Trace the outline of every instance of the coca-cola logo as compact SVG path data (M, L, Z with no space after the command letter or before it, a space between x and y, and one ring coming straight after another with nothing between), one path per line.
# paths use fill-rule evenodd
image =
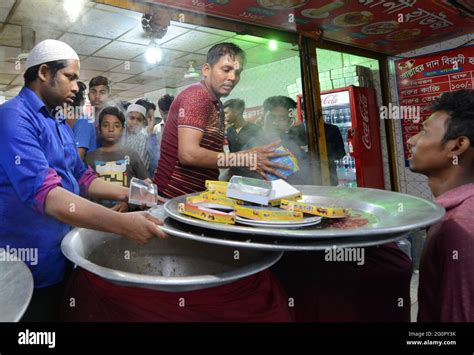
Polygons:
M324 97L322 101L322 105L329 105L336 104L337 102L337 95L330 94L325 96Z
M362 117L363 132L362 141L365 147L369 150L371 149L371 140L370 136L369 119L368 105L368 101L366 96L362 94L358 94L359 103L358 103L360 113Z

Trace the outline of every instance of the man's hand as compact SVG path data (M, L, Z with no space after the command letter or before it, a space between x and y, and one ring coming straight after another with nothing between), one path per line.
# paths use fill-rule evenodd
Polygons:
M123 213L124 212L128 212L129 210L129 206L127 202L126 202L123 201L116 204L112 207L111 208L112 210Z
M163 221L155 217L147 212L132 212L132 213L121 214L122 220L122 231L120 234L130 239L135 241L140 244L144 244L148 242L151 238L157 237L162 238L166 238L169 236L161 230L158 226L163 224Z
M281 178L286 180L286 177L274 169L280 169L291 170L291 168L285 165L278 163L272 162L270 159L282 156L287 156L291 154L288 152L275 152L273 151L281 145L281 141L277 141L270 144L249 149L246 153L252 154L256 154L256 172L260 174L264 179L268 179L266 173L270 173Z
M98 204L94 203L72 193L59 186L52 189L48 194L45 203L45 211L46 215L50 216L64 223L80 227L122 235L137 242L142 244L154 237L165 238L167 235L158 227L164 223L159 219L147 212L118 213Z

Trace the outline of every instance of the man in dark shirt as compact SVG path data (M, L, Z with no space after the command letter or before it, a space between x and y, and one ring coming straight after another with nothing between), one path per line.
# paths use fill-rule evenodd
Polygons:
M263 104L264 116L263 128L260 132L261 134L250 139L243 149L249 149L258 145L265 144L279 140L282 146L291 152L298 160L299 170L293 174L287 177L287 182L294 185L319 185L318 177L313 177L311 170L311 161L308 153L303 148L307 143L306 133L302 125L297 126L293 126L295 118L296 106L296 102L289 97L281 96L274 96L266 99ZM257 173L239 168L233 168L230 175L241 175L256 178L260 177ZM317 165L314 169L318 169Z
M158 101L158 105L159 111L164 125L164 123L166 123L167 118L171 105L174 100L174 96L168 94L164 94Z
M255 124L246 121L243 116L243 113L245 109L245 101L238 99L232 99L224 102L224 111L227 130L226 134L230 153L231 152L238 152L244 150L249 140L259 136L262 134L262 128Z
M424 122L422 131L408 141L411 147L410 170L427 176L429 186L438 203L447 210L444 219L430 228L420 264L419 303L418 321L427 322L474 322L474 221L472 213L474 205L474 90L461 90L444 94L435 101L431 109L435 112Z
M337 186L338 182L336 162L335 161L343 158L345 154L344 142L341 134L339 128L335 125L324 123L325 134L327 147L328 159L328 163L330 175L330 182L332 186ZM291 127L288 132L289 139L297 143L302 149L307 148L308 142L308 135L305 123L304 123Z

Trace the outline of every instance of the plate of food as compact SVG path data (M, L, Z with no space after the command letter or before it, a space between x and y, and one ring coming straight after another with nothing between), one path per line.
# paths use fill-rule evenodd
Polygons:
M416 37L421 33L420 29L414 28L416 29L404 29L389 33L386 37L387 40L398 41L410 40Z
M340 1L334 1L328 4L322 6L318 8L309 8L302 10L301 14L306 17L310 18L317 19L325 18L329 16L331 11L335 10L343 6L344 6L344 1L338 0Z
M319 217L306 215L297 211L289 211L274 207L242 206L237 206L234 212L236 214L235 221L238 223L250 226L274 228L299 228L319 224L323 218Z
M378 22L365 25L361 30L362 33L369 35L374 35L385 34L393 31L399 28L400 24L396 21L381 21L383 22Z
M373 13L366 11L360 12L350 12L342 14L333 19L333 24L341 27L352 27L364 25L372 21L374 17Z
M287 228L285 229L294 228L303 228L316 225L321 223L322 218L320 217L315 219L307 220L300 222L286 223L288 222L258 221L249 219L237 216L236 217L236 221L237 223L253 227L274 228Z
M286 10L298 8L305 5L310 1L308 0L258 0L258 4L263 7L268 9L275 10Z

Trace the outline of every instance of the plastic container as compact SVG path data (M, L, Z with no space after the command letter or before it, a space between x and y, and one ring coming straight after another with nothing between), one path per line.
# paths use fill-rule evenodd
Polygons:
M158 201L158 189L156 185L151 182L135 178L131 179L129 191L129 199L128 203L141 206L145 205L148 207L153 207L157 205Z

